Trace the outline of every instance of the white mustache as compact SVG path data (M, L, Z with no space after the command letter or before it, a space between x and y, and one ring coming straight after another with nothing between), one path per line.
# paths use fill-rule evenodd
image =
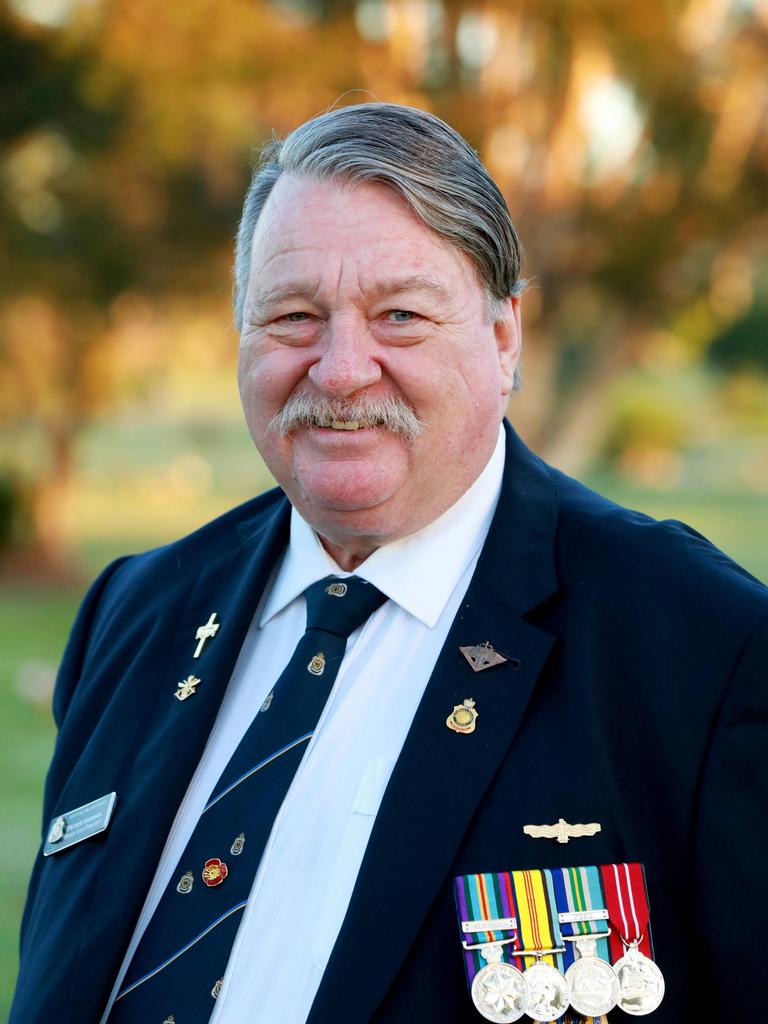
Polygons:
M330 427L334 421L356 421L362 427L382 427L401 437L406 444L410 444L421 431L423 425L411 408L403 399L396 397L383 398L365 397L351 399L330 399L304 394L290 396L282 409L271 420L268 429L283 437L300 427Z

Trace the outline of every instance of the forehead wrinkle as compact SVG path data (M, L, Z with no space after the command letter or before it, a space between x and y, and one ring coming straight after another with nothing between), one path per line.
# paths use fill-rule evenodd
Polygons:
M288 299L304 299L311 302L316 300L320 285L313 285L308 282L297 281L283 284L278 284L271 287L261 288L256 287L248 304L251 309L261 309L268 306L277 304Z
M390 295L410 293L431 295L442 301L450 301L452 297L451 291L436 279L424 274L413 274L389 278L374 282L363 290L375 298L383 298Z

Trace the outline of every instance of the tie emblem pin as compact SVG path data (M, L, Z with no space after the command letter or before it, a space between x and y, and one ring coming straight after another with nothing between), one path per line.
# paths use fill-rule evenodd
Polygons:
M176 887L177 892L181 894L186 894L191 891L194 883L194 877L192 871L187 871L179 880Z
M215 887L221 884L226 878L228 874L228 870L227 865L218 858L212 858L205 862L202 873L202 880L207 887Z
M325 669L326 662L325 657L323 652L319 652L313 656L307 667L308 671L313 675L318 676L322 675Z

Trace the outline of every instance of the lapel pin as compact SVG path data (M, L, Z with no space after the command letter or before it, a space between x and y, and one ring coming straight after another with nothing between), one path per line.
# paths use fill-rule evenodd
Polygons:
M472 698L464 699L462 704L454 706L453 710L446 720L446 725L453 731L463 734L468 734L474 732L476 720L479 714L474 710L475 706L475 702Z
M479 672L496 666L505 663L508 659L496 651L488 641L478 645L464 646L459 647L460 651L475 672Z
M198 641L198 644L193 656L197 658L201 655L205 642L215 636L221 624L215 622L217 612L215 612L210 615L208 622L198 627L195 636Z
M230 849L230 853L235 856L239 856L242 852L245 842L245 836L242 831L234 840Z
M601 831L600 823L579 824L571 825L561 817L555 825L526 825L523 829L524 833L534 838L547 838L556 839L558 843L565 844L572 838L591 836Z
M260 708L260 712L265 712L268 710L272 703L274 695L273 691L268 694Z
M211 991L211 995L214 1000L217 999L221 991L223 984L223 978L219 978L215 983Z
M177 700L183 702L191 696L196 693L197 687L200 683L201 679L190 674L187 678L177 683L177 689L174 694Z

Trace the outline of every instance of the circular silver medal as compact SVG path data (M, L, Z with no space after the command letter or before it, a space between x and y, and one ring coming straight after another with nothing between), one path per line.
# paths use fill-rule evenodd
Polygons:
M569 988L565 978L559 970L541 961L538 961L526 969L523 976L528 986L528 1000L525 1012L536 1021L551 1022L562 1016L568 1008L570 999Z
M653 960L645 956L635 947L629 947L625 955L614 964L614 970L618 978L620 986L619 1007L625 1012L631 1015L644 1015L653 1012L662 1002L665 989L665 985L662 973Z
M525 1014L528 998L527 985L523 974L511 965L503 962L488 963L476 974L471 987L471 995L474 1005L483 1017L497 1023L518 1021Z
M609 1012L617 1005L620 995L620 985L618 977L610 964L596 956L586 956L577 960L566 970L565 975L570 991L570 1003L574 1010L587 1017L598 1017Z

